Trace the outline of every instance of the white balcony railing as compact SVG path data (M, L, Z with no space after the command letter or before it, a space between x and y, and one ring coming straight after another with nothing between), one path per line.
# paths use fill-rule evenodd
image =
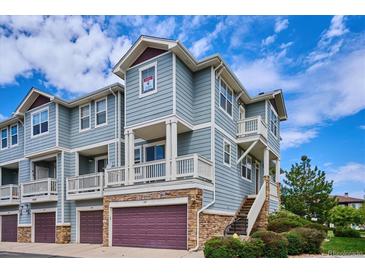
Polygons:
M74 200L94 198L101 198L103 194L104 180L104 173L93 173L95 174L90 174L71 177L66 178L66 192L67 200Z
M247 229L247 235L251 235L250 234L255 223L263 206L265 202L266 196L266 183L264 182L259 191L259 192L256 197L254 202L251 207L247 215L248 222Z
M57 179L51 178L46 178L44 179L40 179L38 180L20 184L21 188L21 201L26 203L27 202L39 202L56 201L57 199Z
M122 186L126 184L126 169L123 165L123 167L111 168L106 170L105 173L105 186L108 187L118 186Z
M8 185L0 186L0 205L14 205L19 204L20 200L19 199L19 190L18 185L10 184Z
M177 158L176 161L176 174L177 178L181 178L190 177L203 179L208 180L212 180L212 162L196 154L192 154L194 155L182 156Z
M241 120L238 121L238 134L237 132L238 137L245 137L255 135L261 135L267 138L267 127L261 116L254 116L256 117L252 117Z
M157 161L153 161L145 163L134 165L134 177L135 177L134 181L135 183L157 181L166 179L166 160L159 160Z

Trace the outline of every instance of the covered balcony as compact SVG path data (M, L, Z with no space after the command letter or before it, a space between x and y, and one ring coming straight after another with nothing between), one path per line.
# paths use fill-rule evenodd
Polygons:
M57 161L56 156L50 156L52 157L41 159L43 160L32 161L31 167L32 169L32 176L31 181L24 183L20 184L21 190L21 203L35 203L44 202L57 201L57 197L58 193L57 188Z
M19 170L18 163L15 163L0 167L0 206L3 206L16 205L20 203L19 194L18 182Z
M267 125L261 116L253 116L255 117L250 117L239 120L237 126L237 136L239 141L242 142L249 141L254 139L258 139L261 136L267 139L268 131Z
M77 152L76 157L76 166L75 168L78 175L76 176L66 178L66 192L67 200L75 200L103 198L104 178L104 171L108 164L108 146L101 146L91 149Z

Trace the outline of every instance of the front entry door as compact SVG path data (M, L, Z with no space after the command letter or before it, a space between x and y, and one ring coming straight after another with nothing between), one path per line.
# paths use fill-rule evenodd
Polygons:
M104 172L104 171L107 166L108 162L107 158L98 158L100 159L96 159L96 171L97 173Z

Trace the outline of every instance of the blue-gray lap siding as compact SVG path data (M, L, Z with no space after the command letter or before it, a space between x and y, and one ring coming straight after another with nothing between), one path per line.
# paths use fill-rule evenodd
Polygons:
M214 192L209 190L203 190L203 207L208 205L209 203L213 201L214 196Z
M10 135L10 126L6 128L8 128L8 148L6 149L1 149L0 152L0 164L5 162L12 161L23 158L24 152L24 130L23 126L19 123L17 123L18 125L18 145L11 147L10 144L11 140Z
M25 153L26 155L47 150L48 149L53 148L56 144L56 107L55 103L49 103L36 109L25 112ZM31 123L31 114L43 108L49 108L49 119L48 132L47 134L31 137L31 130L32 132Z
M187 155L196 153L208 159L211 159L211 127L197 130L184 133L178 135L177 140L177 145L178 143L177 150L178 156Z
M278 131L278 137L277 137L271 132L270 127L270 123L272 118L270 110L271 106L270 102L269 101L267 105L268 111L267 109L268 117L268 144L270 148L271 149L278 155L280 155L280 122L279 120Z
M176 57L176 112L178 116L190 123L193 123L194 118L193 115L193 104L194 100L193 96L194 92L194 81L193 74L190 70L186 65L182 63L178 57Z
M19 183L25 183L30 181L30 160L28 159L24 159L19 162ZM19 216L19 223L22 224L31 224L31 214L27 214L24 209L24 211Z
M70 121L69 148L76 148L95 144L115 139L115 103L116 101L114 95L107 95L107 125L95 127L95 101L91 101L91 118L90 120L91 128L88 130L80 132L79 129L79 125L80 121L79 116L79 107L77 107L70 109ZM60 121L64 124L67 120L66 118L65 121Z
M173 113L173 103L172 80L172 54L168 53L160 56L150 61L134 67L130 69L126 72L126 122L127 126L131 126L135 124L163 117ZM139 73L139 68L154 62L157 62L157 93L140 98L139 97L140 86Z
M211 68L207 68L205 69L194 73L194 82L193 105L193 119L194 117L193 124L195 125L210 122L211 120Z
M271 213L276 212L279 208L280 205L278 200L276 200L270 199L269 208L269 213Z
M261 116L264 122L265 122L266 116L266 111L265 107L266 107L265 101L260 101L260 102L249 104L245 106L246 118L254 117L257 116Z

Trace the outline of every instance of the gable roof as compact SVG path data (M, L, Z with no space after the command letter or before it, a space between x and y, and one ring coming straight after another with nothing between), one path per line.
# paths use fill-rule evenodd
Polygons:
M113 73L125 80L125 73L134 63L141 54L149 47L174 52L190 70L194 72L213 66L225 80L227 83L245 104L249 104L268 99L274 99L277 105L279 118L281 120L287 120L287 114L284 100L282 90L278 89L273 92L264 94L265 96L258 95L260 96L251 97L243 85L220 55L216 54L205 58L199 61L195 59L195 58L190 52L180 41L142 35L138 39L119 61L117 63L113 69Z
M364 203L365 201L364 199L356 198L347 196L339 195L334 195L333 197L336 199L339 204L356 203Z

